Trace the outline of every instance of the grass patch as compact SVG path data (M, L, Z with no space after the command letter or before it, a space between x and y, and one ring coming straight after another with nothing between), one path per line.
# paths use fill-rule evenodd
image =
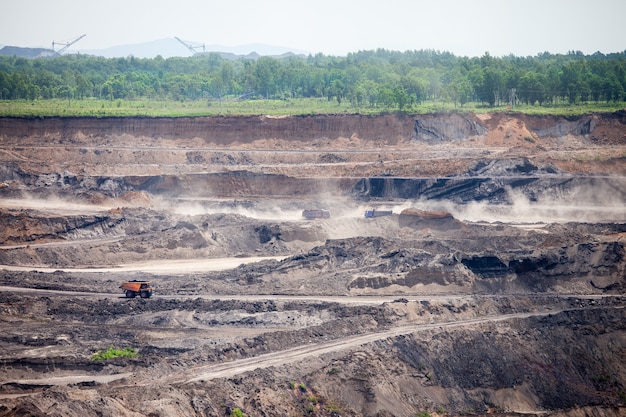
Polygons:
M120 357L130 358L134 358L138 356L137 352L132 348L117 349L112 346L105 350L102 350L92 355L91 359L98 362L100 361L104 361Z
M305 115L328 114L357 114L372 115L397 112L396 108L382 107L354 106L345 101L340 104L335 100L329 100L322 98L301 98L281 100L246 100L234 99L212 100L114 100L87 99L70 101L61 99L39 100L0 100L0 117L31 117L35 118L46 117L187 117L233 115ZM602 113L613 112L624 108L626 103L595 103L590 105L517 106L511 110L505 106L491 107L469 102L462 107L455 107L453 103L440 101L426 101L421 104L405 108L402 113L411 114L440 113L454 112L469 113L510 112L526 114L574 116L589 113Z

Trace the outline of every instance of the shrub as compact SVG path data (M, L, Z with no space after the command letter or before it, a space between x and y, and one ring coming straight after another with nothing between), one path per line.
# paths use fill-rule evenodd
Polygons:
M231 417L244 417L246 416L240 408L235 408L231 411L230 416Z
M137 353L134 348L130 348L118 349L111 346L106 350L100 351L91 356L92 361L104 361L119 357L123 357L132 358L137 357Z

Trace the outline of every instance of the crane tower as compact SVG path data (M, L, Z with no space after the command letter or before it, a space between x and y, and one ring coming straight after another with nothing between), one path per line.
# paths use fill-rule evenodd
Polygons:
M201 47L202 48L202 52L204 55L205 51L205 46L204 44L200 46L193 46L190 44L188 44L179 38L177 37L174 38L179 41L182 44L194 55L198 54L198 51L197 53L196 49Z
M59 56L64 52L72 45L80 40L86 36L86 34L83 34L83 35L69 42L57 42L53 41L52 44L52 49L54 52L54 56ZM63 47L57 51L54 51L55 45L63 45Z

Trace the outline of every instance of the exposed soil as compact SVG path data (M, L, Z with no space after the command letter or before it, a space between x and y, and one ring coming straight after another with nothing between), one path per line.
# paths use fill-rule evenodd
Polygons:
M625 416L626 404L626 111L605 115L590 114L575 118L537 117L516 114L256 117L232 116L204 118L63 118L41 119L0 118L0 416L164 416L175 415L228 416L237 408L250 416L345 416L486 415ZM156 294L150 299L126 299L118 285L128 279L151 279ZM136 349L137 357L94 361L91 355L109 347ZM307 221L301 214L304 209L328 210L331 216ZM386 216L367 218L364 211L375 208Z

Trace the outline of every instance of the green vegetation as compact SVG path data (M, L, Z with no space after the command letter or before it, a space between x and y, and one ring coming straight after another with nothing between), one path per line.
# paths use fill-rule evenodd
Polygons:
M246 416L240 408L235 408L231 410L230 417L244 417Z
M137 357L137 353L134 348L130 348L118 349L111 346L107 350L103 350L96 353L90 358L94 361L104 361L119 357L133 358Z
M258 100L207 102L203 100L187 101L182 102L169 100L161 101L137 100L129 101L119 100L120 105L112 104L105 100L90 99L72 103L68 106L67 101L56 99L31 101L23 100L0 100L0 116L31 117L39 118L48 117L184 117L231 115L304 115L327 114L360 114L369 115L385 113L374 108L358 109L321 99L306 99L302 98L282 101L276 100ZM473 104L456 110L451 103L425 103L405 110L405 112L415 114L457 112L483 113L497 111L505 111L529 114L548 114L570 116L592 113L613 112L625 108L626 103L595 103L546 107L518 106L513 109L502 106L490 108Z
M480 57L458 57L450 53L427 50L399 52L380 49L373 51L361 51L342 57L318 55L305 57L242 59L232 60L213 54L198 57L162 59L106 58L78 55L31 59L0 56L0 116L11 115L29 117L60 116L193 116L227 114L295 114L350 113L374 114L395 111L417 113L456 111L483 111L505 110L537 113L577 114L600 111L613 111L624 107L626 98L626 53L584 55L579 52L554 55L547 52L534 57L493 57L486 53Z
M37 117L55 116L102 117L118 116L122 117L137 116L162 117L263 114L268 115L308 114L353 113L347 106L339 106L324 99L316 99L271 100L225 100L217 101L195 100L191 101L155 100L118 100L111 102L106 100L88 99L72 102L68 105L67 100L56 99L31 101L25 100L0 100L0 116Z

